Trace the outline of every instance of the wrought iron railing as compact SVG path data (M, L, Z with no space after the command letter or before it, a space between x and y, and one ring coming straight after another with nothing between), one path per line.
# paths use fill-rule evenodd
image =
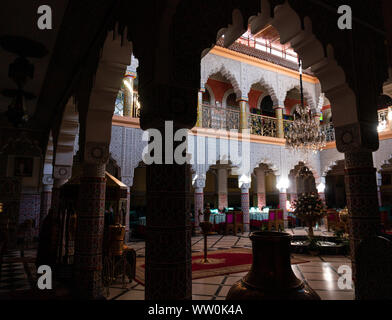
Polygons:
M335 141L335 132L334 127L332 123L327 124L321 125L321 129L325 134L326 138L326 142L330 142Z
M215 107L207 104L202 104L202 127L206 128L226 130L238 130L240 126L240 112L237 107ZM249 114L248 121L251 134L270 137L277 137L278 122L276 118L255 114ZM392 130L392 107L377 111L379 123L378 132ZM332 123L327 124L321 124L320 129L325 133L327 142L331 142L335 141L335 131ZM138 94L134 93L133 102L131 113L131 116L135 118L140 118L140 106ZM284 135L285 139L291 129L292 120L283 120ZM116 104L116 109L124 107L119 104Z
M255 114L251 114L250 117L249 126L250 124L250 130L251 134L260 135L260 136L277 137L277 119L275 118L259 115Z
M228 130L239 129L240 114L239 110L234 110L230 107L225 108L219 107L212 107L206 104L202 104L202 126L205 128Z
M284 136L286 139L289 132L291 129L291 124L294 122L290 120L285 120L283 121L284 129Z

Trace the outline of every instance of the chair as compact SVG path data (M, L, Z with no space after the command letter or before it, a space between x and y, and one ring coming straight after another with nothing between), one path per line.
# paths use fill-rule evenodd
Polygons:
M278 209L277 211L276 209L275 222L275 227L278 232L279 228L280 230L284 230L284 213L283 209Z
M383 230L385 233L387 229L388 231L389 226L388 217L388 212L386 211L381 211L380 214L382 230Z
M234 222L234 234L237 234L237 232L241 231L241 233L242 235L244 231L243 218L243 212L235 211L234 213L235 217Z
M336 229L337 223L338 225L339 219L338 212L334 209L328 209L327 212L327 229L329 233L331 227L333 230Z
M224 233L227 234L231 231L234 233L235 236L236 233L234 225L235 217L235 213L234 211L230 211L226 213L226 219L224 227Z
M273 225L275 226L275 230L276 228L275 222L276 218L276 213L274 209L273 210L269 210L268 217L268 230L271 231Z

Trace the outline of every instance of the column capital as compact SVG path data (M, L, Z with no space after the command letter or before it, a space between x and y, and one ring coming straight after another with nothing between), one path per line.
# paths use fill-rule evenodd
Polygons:
M87 142L85 148L85 156L84 161L89 164L93 164L100 165L105 164L108 162L109 158L109 146L107 143L103 142Z
M205 188L205 184L206 180L204 179L196 179L193 183L193 187L196 189L203 189Z
M244 184L240 185L241 193L248 193L250 188L251 188L251 183L242 183Z
M48 185L52 186L54 182L54 180L52 174L44 174L42 180L43 185L46 186L50 186Z
M56 180L67 180L71 178L72 174L72 168L71 166L55 165L53 168L53 178Z

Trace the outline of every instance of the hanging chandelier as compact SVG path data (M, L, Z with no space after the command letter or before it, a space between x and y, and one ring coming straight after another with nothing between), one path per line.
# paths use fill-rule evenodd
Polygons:
M326 134L320 129L319 120L316 116L313 116L309 107L304 104L302 73L302 61L300 60L299 64L300 82L301 104L296 107L297 115L294 114L294 120L291 124L287 133L286 140L286 146L296 151L313 152L319 151L326 146Z

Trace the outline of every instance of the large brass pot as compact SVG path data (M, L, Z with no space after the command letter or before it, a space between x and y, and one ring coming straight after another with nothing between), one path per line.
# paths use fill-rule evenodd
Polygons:
M302 281L296 277L291 268L290 253L291 237L288 233L268 232L255 232L250 235L253 248L253 263L250 271L245 277L234 284L227 295L226 300L320 300L320 296L314 291Z
M114 256L121 256L123 252L124 239L125 233L125 227L119 224L115 225L110 225L109 228L109 253Z

